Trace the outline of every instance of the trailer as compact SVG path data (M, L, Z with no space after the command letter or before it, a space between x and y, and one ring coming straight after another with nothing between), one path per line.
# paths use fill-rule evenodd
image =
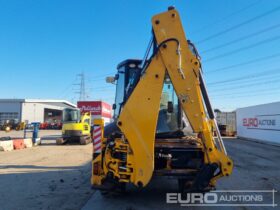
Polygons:
M224 136L235 136L236 134L236 112L218 112L214 113L216 114L217 123L221 134Z

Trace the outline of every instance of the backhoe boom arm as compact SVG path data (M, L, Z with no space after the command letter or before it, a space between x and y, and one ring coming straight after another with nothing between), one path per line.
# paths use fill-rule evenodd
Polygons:
M131 147L131 160L134 165L131 180L135 185L144 186L150 181L154 170L154 155L155 137L161 93L163 85L165 74L168 74L170 78L180 102L182 109L186 115L195 133L197 133L203 144L206 164L215 163L221 171L210 181L214 182L218 177L231 174L232 168L232 160L227 156L221 138L216 144L213 135L213 128L216 124L211 112L210 101L204 100L207 95L206 89L202 77L200 60L194 55L190 49L177 11L173 9L153 17L152 22L154 35L157 43L157 49L140 80L124 106L118 120L118 126ZM206 112L204 104L208 106L208 113Z

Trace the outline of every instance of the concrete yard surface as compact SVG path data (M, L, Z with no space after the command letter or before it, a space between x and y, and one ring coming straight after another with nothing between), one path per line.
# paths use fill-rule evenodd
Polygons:
M122 195L116 195L112 197L103 197L99 191L91 190L90 182L91 170L92 146L91 144L85 146L79 145L68 145L58 146L47 142L50 140L54 140L56 135L59 135L58 131L46 131L46 134L41 136L47 143L33 148L7 152L0 152L0 209L8 210L27 209L62 209L73 210L77 209L90 210L113 210L118 209L122 210L171 209L187 209L177 204L166 204L166 193L177 192L177 181L166 178L158 177L153 179L146 188L139 190L131 186L128 187L128 191ZM229 154L232 158L234 162L234 167L233 174L229 177L224 177L218 181L217 190L275 190L279 191L275 195L275 201L279 206L280 200L279 192L280 188L280 167L279 163L280 155L280 147L237 139L229 138L225 140L225 145ZM246 207L230 207L227 209L271 209L271 207ZM190 209L200 209L205 207L188 207ZM212 207L209 209L219 209L224 207Z
M40 130L39 133L39 137L48 140L54 140L56 137L61 136L61 130ZM5 137L10 136L12 138L24 138L24 131L22 130L17 131L13 130L9 132L3 131L1 129L0 133L0 137ZM31 138L32 136L32 132L26 132L26 136L27 138Z
M80 209L90 197L93 192L90 187L91 164L90 161L92 153L92 145L61 145L48 144L31 148L6 152L0 152L0 209L6 210L37 209ZM62 131L45 131L50 137L41 136L48 141L49 137L51 141Z
M226 138L224 142L228 152L234 162L234 167L233 174L229 177L224 177L218 181L217 190L274 190L278 191L275 195L275 203L279 205L280 201L279 191L280 189L280 166L279 162L280 156L280 147L253 142L232 138ZM155 178L145 189L141 190L129 189L126 194L115 197L103 197L99 192L95 192L82 210L93 210L97 209L108 210L113 210L117 209L122 210L146 210L161 209L165 210L174 209L204 209L208 208L213 209L221 209L225 207L182 207L178 204L166 204L166 193L172 193L177 191L177 182L166 178ZM272 207L257 207L239 206L237 207L226 207L228 209L238 209L242 210L247 209L272 209ZM266 199L271 200L273 194L263 194Z

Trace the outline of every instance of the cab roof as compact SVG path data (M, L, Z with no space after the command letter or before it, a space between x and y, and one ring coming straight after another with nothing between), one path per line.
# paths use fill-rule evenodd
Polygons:
M124 66L126 66L130 64L134 64L138 65L142 63L142 60L138 59L128 59L123 61L117 65L117 69L119 69Z

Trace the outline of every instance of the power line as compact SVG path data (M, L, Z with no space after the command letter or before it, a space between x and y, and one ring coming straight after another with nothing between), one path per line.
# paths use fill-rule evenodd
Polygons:
M226 93L222 94L214 95L216 94L211 95L211 90L210 93L211 97L215 98L218 97L224 97L222 98L225 99L227 97L234 98L246 96L248 96L248 92L250 97L252 93L261 93L266 92L276 94L278 92L274 90L279 90L279 83L274 83L280 81L279 79L277 80L272 80L264 82L257 84L248 84L250 85L247 86L251 86L249 87L254 86L262 84L271 84L272 83L277 86L271 86L268 88L255 89L247 91L237 92ZM224 88L219 91L223 91L227 89ZM240 89L242 86L241 86L237 88L234 89ZM244 87L245 87L248 85L243 85L243 88ZM229 89L227 90L231 90L233 89ZM218 91L214 91L212 92L216 92ZM256 95L260 95L262 94L258 94ZM222 96L227 96L225 97ZM264 93L266 94L268 93Z
M112 74L104 74L102 75L94 76L94 80L97 79L101 78L99 79L106 79L104 77L108 76L112 76ZM91 81L93 80L89 78L86 80Z
M271 55L262 57L255 59L254 59L240 63L231 65L229 66L227 66L220 68L204 72L207 74L221 71L227 70L241 66L242 66L258 62L269 59L275 58L280 56L280 53L278 53Z
M107 78L101 78L99 79L90 79L87 81L91 82L100 81L104 81L105 83L106 79Z
M235 96L235 95L239 96L243 96L243 94L250 93L248 94L263 92L268 92L266 91L271 92L269 91L276 92L270 89L272 88L266 88L268 89L263 89L247 92L241 91L243 92L237 92L226 94L211 95L213 96L211 97L224 96Z
M75 81L74 79L70 84L57 95L58 97L59 98L65 95L67 93L65 92L69 92L68 91L72 86L74 81L75 83Z
M280 72L280 68L276 68L276 69L267 70L262 72L257 73L249 74L239 77L238 77L231 79L223 80L210 83L207 84L210 85L214 85L226 83L236 81L242 80L246 80L250 78L254 78L264 76L268 74L269 72L269 75L275 74L279 74Z
M98 100L102 100L102 101L106 100L110 100L114 101L115 99L115 97L113 96L111 97L95 97L97 101Z
M228 46L232 44L234 44L247 39L252 37L257 36L268 31L275 29L279 27L280 27L280 24L276 24L276 25L271 26L256 32L250 34L239 38L228 42L209 49L207 49L201 52L200 54L204 54L221 48Z
M105 91L103 92L112 91L116 91L114 89L110 88L111 89L107 88L99 89L92 88L89 90L98 91Z
M208 37L197 42L196 41L196 45L200 44L215 38L231 31L241 27L255 21L264 17L280 10L280 6L273 9L261 14L254 17L245 21L235 25L231 27L221 31Z
M113 86L106 86L96 87L92 87L88 89L92 90L102 90L111 89L115 89L115 86L111 85Z
M77 75L79 78L80 76L80 83L76 84L72 84L74 85L78 85L79 87L79 91L75 92L79 94L79 100L81 101L85 101L87 97L86 95L85 82L85 75L83 71L82 73Z
M263 93L259 93L261 94L255 94L243 95L231 97L225 98L224 97L222 98L223 100L227 99L236 100L238 98L245 98L257 96L263 95ZM270 95L274 95L278 93L280 94L280 92L276 91L277 92L271 92L265 93L265 96ZM212 97L214 100L218 98Z
M267 39L261 41L247 46L236 49L232 51L227 52L213 57L208 59L204 61L204 63L207 62L211 61L224 57L240 52L248 49L256 47L262 44L268 43L280 39L280 36L277 36Z
M278 76L276 76L274 75L279 73L277 72L275 72L275 73L263 75L261 76L257 76L261 78L253 78L252 80L252 77L244 78L243 81L239 81L238 80L238 85L241 84L245 83L248 84L248 82L253 82L264 81L264 79L267 79L278 78L280 75ZM237 83L235 81L237 80L233 80L229 79L227 82L219 84L215 84L215 87L216 86L234 85L236 85ZM214 83L216 82L212 82ZM211 84L213 85L214 85L214 84Z
M226 87L228 88L223 87L218 89L212 89L208 92L217 92L231 90L241 89L247 87L257 86L271 84L271 83L280 82L280 78L277 79L264 81L263 79L254 80L254 82L252 83L248 83L248 81L244 81L246 82L246 84L240 85L240 83L236 84L237 83L231 84L229 85L235 85L232 87ZM261 81L262 82L257 82L257 81Z
M216 90L208 91L211 92L223 92L229 90L235 90L242 89L248 87L258 86L267 85L269 83L273 83L273 81L276 85L277 84L279 83L276 83L280 81L279 79L275 80L270 80L265 82L257 83L250 84L246 85L242 85L237 87L229 88L224 88Z
M221 18L217 21L211 22L213 23L208 24L193 32L193 34L197 34L199 32L204 30L208 28L216 25L222 22L224 22L228 19L247 10L261 2L263 0L258 0L260 1L257 1L244 7L243 7L240 9L236 11L231 13L228 15Z
M212 97L218 97L225 96L234 97L245 96L247 96L242 94L250 93L248 94L255 93L262 93L266 92L270 93L270 92L275 94L276 93L278 92L276 91L275 93L275 91L270 88L266 88L268 89L263 89L247 92L241 91L243 92L238 92L227 94L212 95ZM278 91L279 91L279 87L276 87ZM242 95L237 95L240 94Z

